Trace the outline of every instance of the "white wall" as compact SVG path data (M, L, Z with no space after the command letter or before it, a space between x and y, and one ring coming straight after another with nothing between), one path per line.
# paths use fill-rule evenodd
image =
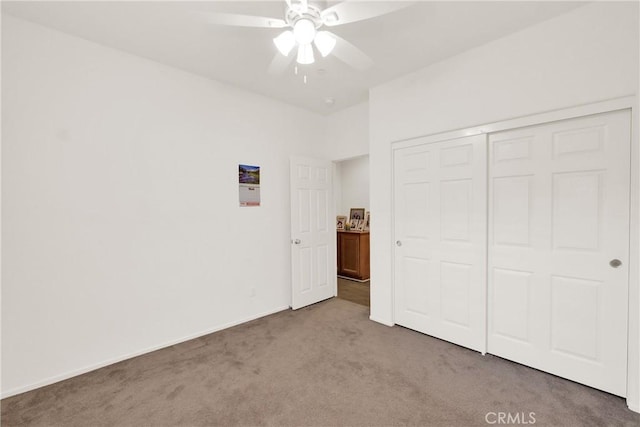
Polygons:
M393 324L392 296L391 143L403 139L469 127L638 93L638 4L603 2L588 5L520 32L464 53L374 89L370 90L370 168L376 172L371 175L371 209L375 214L375 225L372 229L371 264L371 318L385 324ZM631 376L638 376L638 273L632 270L632 307L630 331L632 335ZM636 381L629 390L630 404L640 411L640 399ZM633 144L637 166L638 133L636 124ZM635 228L635 253L637 258L637 228ZM637 220L637 196L634 194L636 214ZM637 111L633 118L637 122Z
M334 161L334 195L336 215L348 215L350 207L365 207L369 210L369 173L368 164L369 142L369 105L367 101L334 113L327 117L326 146L327 155ZM347 181L343 183L343 174Z
M327 133L326 131L327 144L326 148L329 156L334 160L343 160L365 155L369 154L369 106L368 102L364 102L332 114L327 119Z
M369 186L370 182L369 171L369 156L361 156L356 158L342 161L337 163L338 177L341 184L339 202L336 207L336 214L349 216L350 208L364 208L369 212Z
M101 365L288 307L290 301L289 154L324 157L326 118L236 89L4 15L2 23L2 197L3 201L2 342L2 394L6 396L76 374ZM261 165L262 207L238 208L237 163Z

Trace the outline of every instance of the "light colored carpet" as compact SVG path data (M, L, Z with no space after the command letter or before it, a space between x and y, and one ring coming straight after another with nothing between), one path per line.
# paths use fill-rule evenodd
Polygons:
M536 426L639 426L640 416L627 409L623 399L495 357L487 356L399 327L390 328L368 320L368 308L344 300L334 299L297 311L287 311L113 365L87 374L2 401L2 426L247 426L252 425L295 426L486 426L485 414L501 412L528 415L533 411Z

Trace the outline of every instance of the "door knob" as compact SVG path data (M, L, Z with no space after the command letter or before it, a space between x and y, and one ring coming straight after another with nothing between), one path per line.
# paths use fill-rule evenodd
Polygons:
M399 239L398 241L397 239L396 244L398 247L402 246L402 243Z
M301 243L301 240L300 239L296 239L292 241L294 242L293 243L297 245Z
M611 267L616 268L617 268L622 265L622 262L618 259L612 259L609 263Z

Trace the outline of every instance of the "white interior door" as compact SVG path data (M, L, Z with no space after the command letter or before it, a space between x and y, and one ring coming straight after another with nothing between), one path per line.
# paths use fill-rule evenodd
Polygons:
M484 353L486 341L486 136L480 135L398 149L394 151L394 232L396 239L394 270L395 290L395 320L398 324Z
M489 269L489 319L488 352L622 396L626 394L629 222L630 115L627 110L497 133L490 136Z
M328 161L298 157L292 157L290 161L291 209L292 294L292 308L296 309L336 296L337 292L336 242L335 216L332 192L332 178L333 170L332 163Z

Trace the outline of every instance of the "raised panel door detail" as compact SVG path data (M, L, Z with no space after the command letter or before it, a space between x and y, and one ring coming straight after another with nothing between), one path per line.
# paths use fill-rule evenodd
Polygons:
M553 143L553 149L554 157L593 152L601 152L604 146L605 126L597 126L595 127L589 127L581 129L573 129L569 131L557 132L552 135Z
M531 176L518 176L516 177L503 177L492 179L493 193L492 208L493 214L491 219L494 244L503 245L529 246L530 242L531 188Z
M404 303L407 310L423 315L431 315L428 287L428 278L432 276L430 269L430 263L425 260L417 258L406 258L404 262L403 268L405 276L404 289Z
M317 173L317 181L320 183L324 183L328 182L328 170L325 168L318 168L316 169Z
M468 179L463 180L456 180L442 181L440 185L441 209L441 236L442 240L462 241L466 242L469 241L469 232L472 201L472 182Z
M403 157L403 171L408 172L422 171L427 169L429 164L430 158L430 152L419 152L417 153L405 154Z
M555 276L551 278L552 300L552 319L551 324L552 350L562 352L577 357L594 361L598 360L598 337L601 327L598 320L601 316L599 290L601 282L576 278Z
M329 247L326 245L320 245L316 248L317 260L317 283L320 287L324 286L328 286L328 273L331 269L329 265Z
M349 273L353 274L357 273L359 262L359 244L358 239L356 235L352 235L344 234L341 240L342 266L342 270Z
M519 138L493 142L493 162L497 163L515 160L528 159L530 158L530 148L533 138L531 137L525 137L523 138Z
M364 280L368 279L370 274L369 233L367 232L362 233L356 232L338 231L338 275L354 278L360 280Z
M309 165L298 165L297 168L297 178L300 180L308 180L310 179L311 169Z
M403 195L405 218L405 232L407 237L420 238L429 238L429 224L423 220L429 216L430 183L425 182L415 183L405 184Z
M312 264L313 250L309 247L300 249L300 288L302 293L308 292L312 289L313 281L313 268Z
M529 342L530 291L532 275L532 272L510 270L494 268L492 272L493 282L492 303L492 309L490 314L492 317L493 332L504 337L524 342Z
M600 232L602 199L601 194L601 185L602 175L599 171L589 172L555 174L553 178L553 247L577 250L594 250L599 248L599 236Z
M329 232L328 210L329 208L328 191L321 189L316 191L316 200L317 222L317 231ZM333 224L333 221L330 223ZM333 228L333 225L330 226Z
M301 233L310 232L311 230L311 195L309 189L297 189L298 197L298 213L300 220L298 223L299 228L297 231Z
M443 319L447 321L461 326L468 327L470 318L469 307L469 292L471 285L471 276L472 266L467 264L463 264L447 262L441 262L441 309Z
M466 165L470 165L472 161L473 157L473 145L463 145L447 148L441 149L440 153L441 167L446 167Z

